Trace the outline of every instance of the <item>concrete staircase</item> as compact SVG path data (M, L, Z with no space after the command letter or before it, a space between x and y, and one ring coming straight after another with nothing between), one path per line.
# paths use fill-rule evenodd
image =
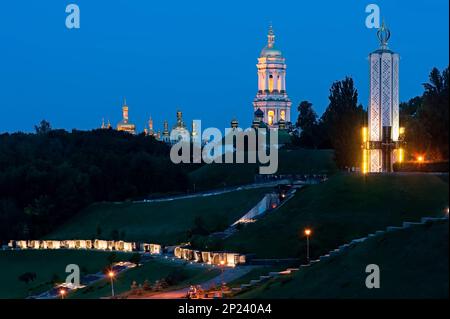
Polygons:
M311 260L309 264L303 264L298 268L288 268L285 270L277 272L269 272L269 274L259 277L259 279L251 280L248 284L243 284L239 287L232 288L232 292L239 292L258 286L271 279L277 278L290 275L298 271L302 268L310 267L317 263L334 257L348 250L372 237L378 237L390 232L398 231L417 226L424 225L428 223L441 222L449 220L448 216L440 218L438 217L425 217L421 218L420 222L403 222L402 226L389 226L384 230L380 230L361 238L355 239L346 244L344 244L333 250L321 256L317 259Z

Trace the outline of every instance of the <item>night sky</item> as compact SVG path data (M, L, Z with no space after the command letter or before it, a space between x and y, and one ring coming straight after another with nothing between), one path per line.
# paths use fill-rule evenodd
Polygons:
M361 102L366 108L368 96L368 54L379 46L375 30L365 28L365 6L375 1L211 1L83 0L61 1L25 1L17 0L0 3L0 132L29 131L42 119L49 120L54 128L76 129L92 129L100 126L102 118L109 119L114 126L120 120L122 100L126 97L130 110L130 118L141 132L149 116L153 117L156 129L161 128L164 118L173 126L177 107L184 112L186 123L193 119L203 119L203 126L228 127L231 119L237 116L241 127L249 127L252 117L252 102L257 90L256 62L260 52L265 45L268 26L271 20L276 36L276 47L281 49L287 60L287 91L293 103L292 118L296 119L298 102L310 100L320 115L327 106L329 89L333 81L342 79L347 75L354 77ZM401 102L420 94L432 67L445 68L449 61L448 0L388 1L376 1L392 33L390 48L401 54L400 75L400 90ZM79 4L81 11L81 30L70 30L65 27L65 7L70 3Z

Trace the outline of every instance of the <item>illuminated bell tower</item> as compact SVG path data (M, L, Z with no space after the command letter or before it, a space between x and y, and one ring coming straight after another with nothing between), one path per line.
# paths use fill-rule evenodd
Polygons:
M363 172L367 173L392 172L394 163L403 160L403 151L400 146L399 137L400 133L399 120L399 55L388 48L388 41L391 34L389 30L383 22L382 27L378 30L377 35L380 42L380 48L369 55L370 73L370 89L368 113L368 127L363 134L364 149L363 160Z
M122 121L117 124L117 130L119 131L123 131L127 132L131 134L135 134L135 129L136 129L135 125L129 122L128 106L126 102L126 99L124 99L124 102L122 108Z
M254 112L260 109L263 113L263 122L270 127L278 127L281 119L286 123L290 123L290 116L291 102L286 92L286 63L281 51L275 48L275 35L272 26L269 26L268 39L267 44L261 52L257 65L258 73L258 92L253 102Z

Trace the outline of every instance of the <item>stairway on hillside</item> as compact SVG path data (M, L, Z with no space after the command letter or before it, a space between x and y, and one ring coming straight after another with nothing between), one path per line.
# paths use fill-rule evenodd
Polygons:
M239 287L232 288L232 291L237 293L262 284L271 279L280 277L290 275L298 271L302 268L310 267L320 262L341 254L345 251L373 237L382 236L386 233L403 230L408 228L427 224L428 223L440 222L449 220L448 216L440 218L438 217L425 217L421 218L420 222L403 222L402 226L389 226L384 230L380 230L361 238L355 239L346 244L344 244L335 249L328 252L328 253L321 256L317 259L311 260L309 264L304 264L297 268L288 268L285 270L277 272L271 272L266 275L261 276L257 279L251 280L248 284L243 284Z

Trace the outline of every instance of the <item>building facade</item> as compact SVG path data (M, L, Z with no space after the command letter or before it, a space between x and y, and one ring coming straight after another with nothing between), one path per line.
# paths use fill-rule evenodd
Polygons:
M286 63L281 51L275 48L275 35L271 25L268 34L268 42L261 52L259 57L257 66L258 74L258 92L253 102L254 114L259 110L263 113L263 122L267 124L269 128L278 127L281 119L286 123L291 123L290 115L291 103L286 91Z

